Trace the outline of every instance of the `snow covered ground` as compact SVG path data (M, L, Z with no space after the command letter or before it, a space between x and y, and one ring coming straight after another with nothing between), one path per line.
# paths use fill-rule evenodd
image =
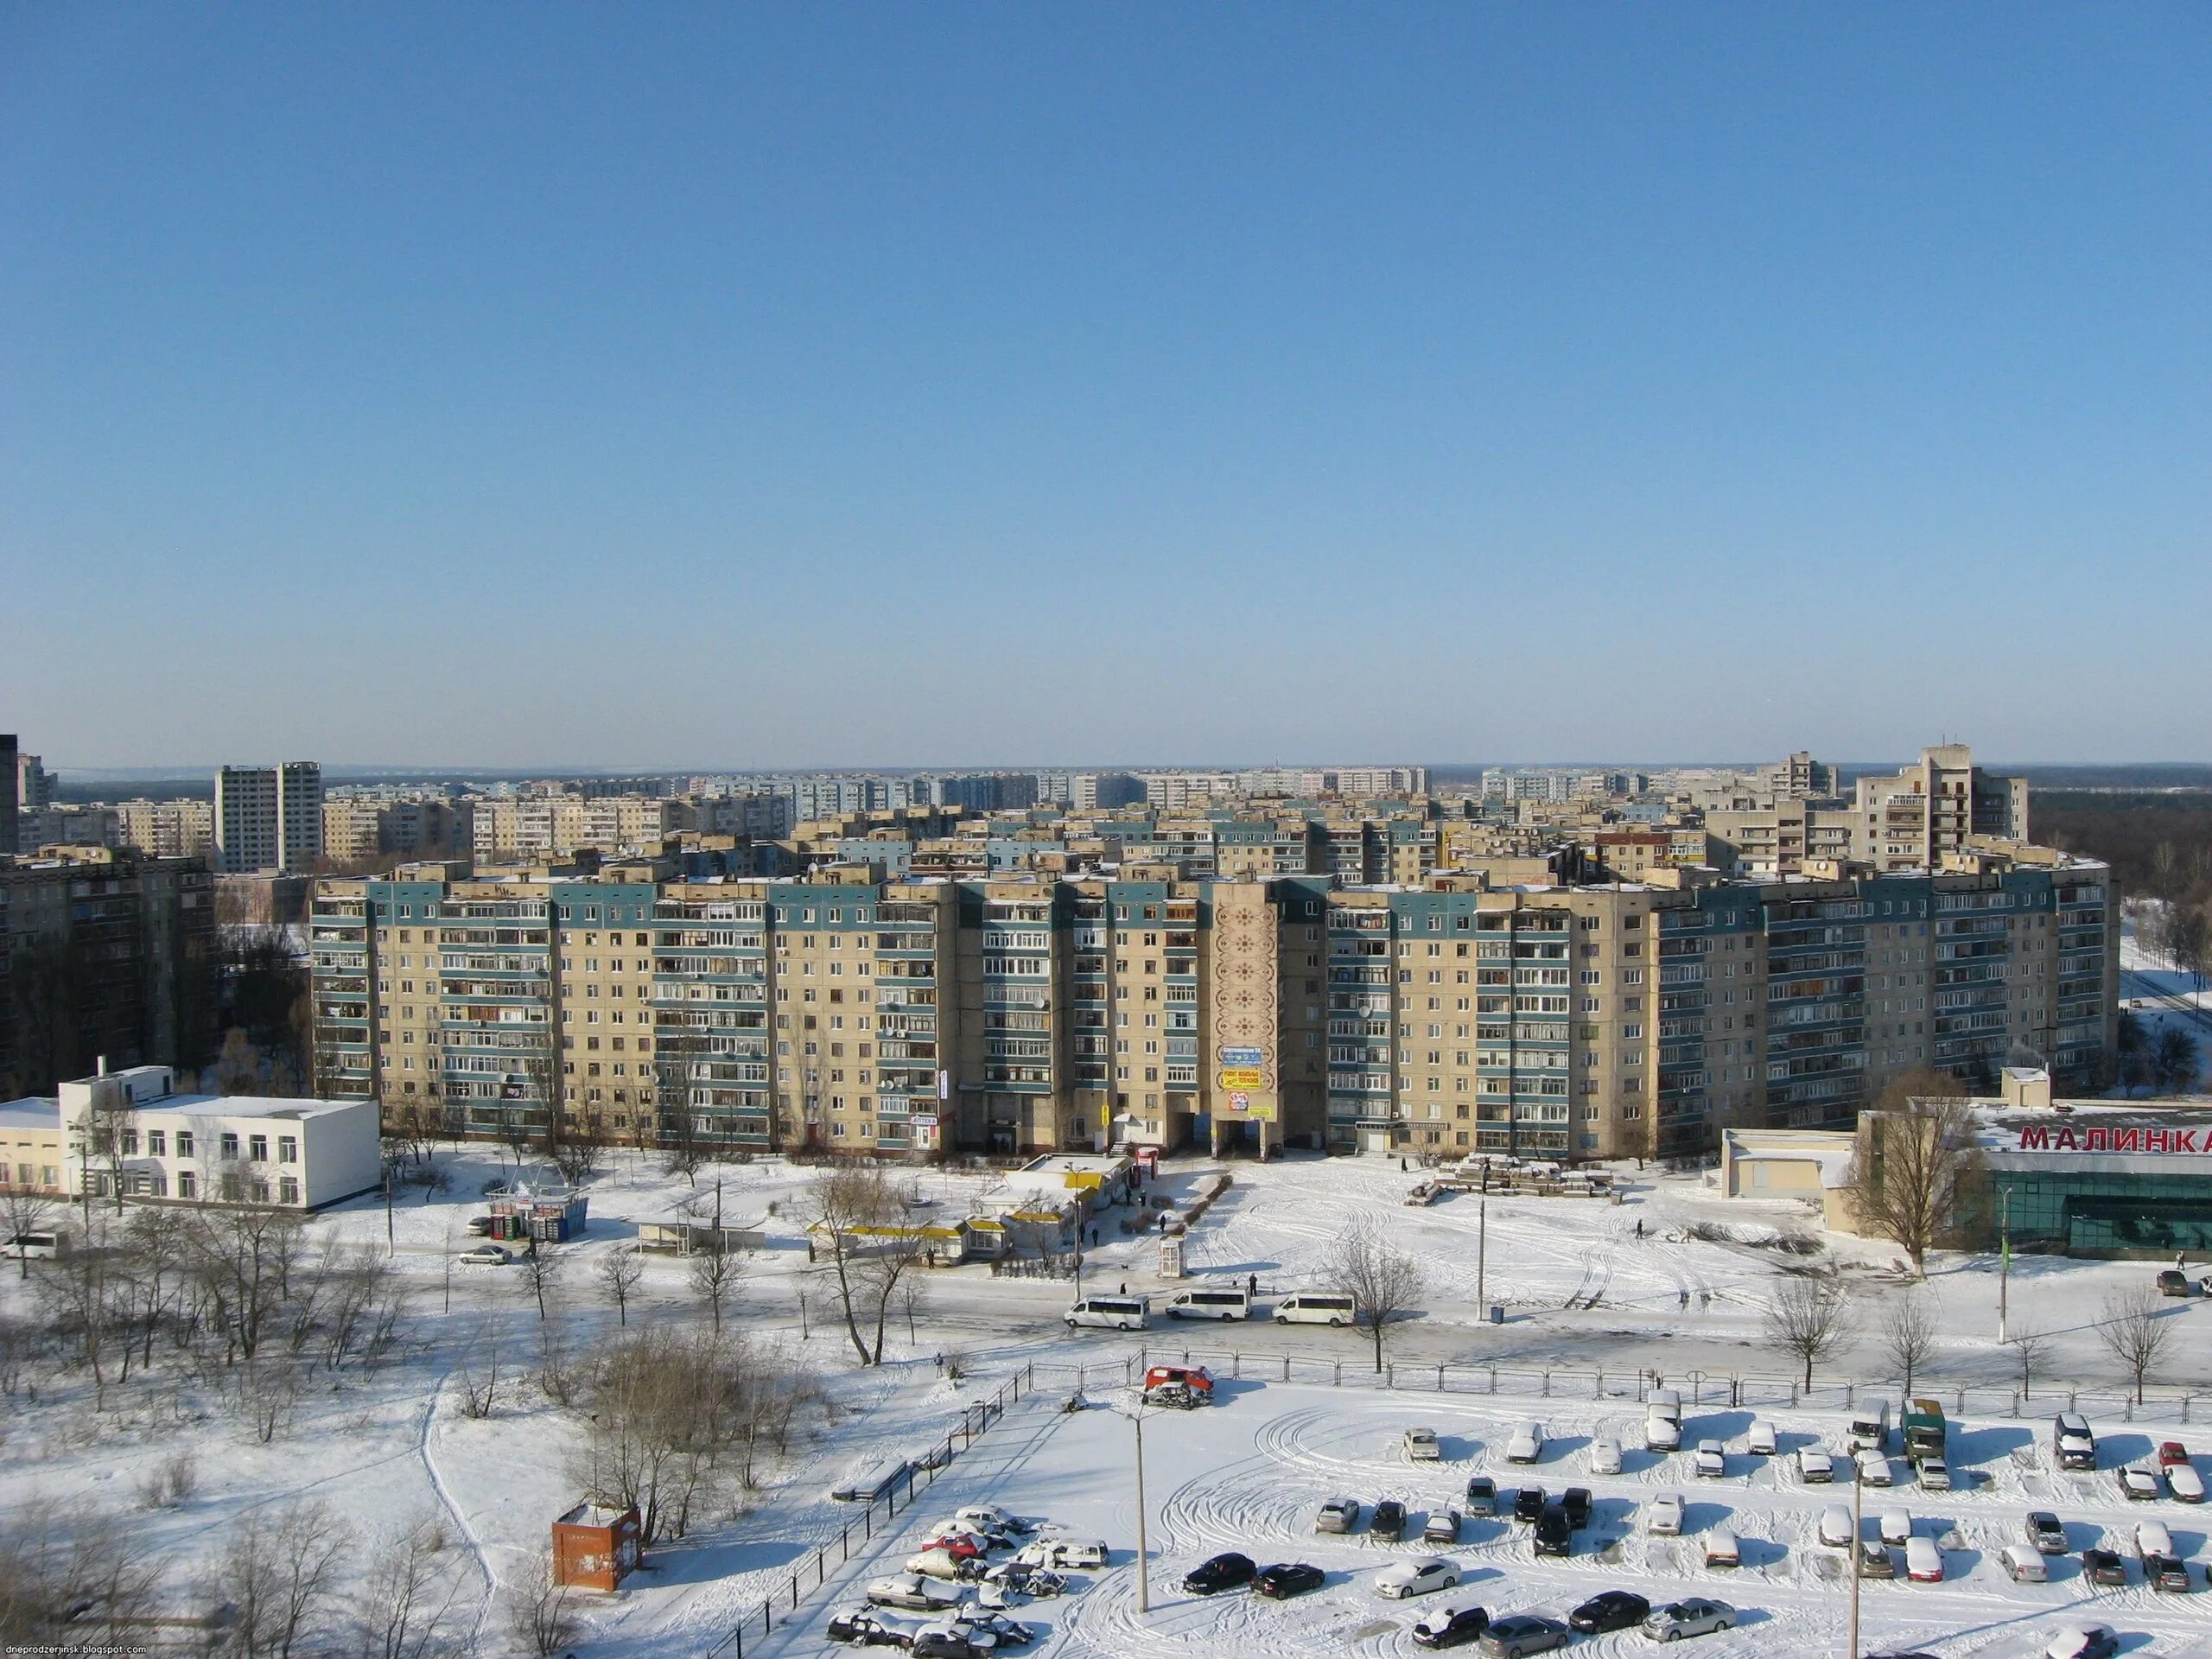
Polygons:
M2135 906L2123 918L2120 957L2122 1007L2134 1013L2144 1027L2146 1042L2154 1047L2169 1026L2183 1031L2196 1042L2205 1071L2201 1072L2196 1085L2202 1090L2212 1071L2212 989L2199 988L2194 976L2177 968L2171 958L2150 947L2143 937ZM2139 900L2137 906L2147 906L2156 901Z
M1719 1484L1632 1452L1619 1478L1588 1478L1584 1449L1601 1427L1633 1437L1639 1371L1700 1380L1711 1402L1732 1375L1763 1379L1785 1436L1837 1438L1838 1415L1788 1408L1789 1362L1764 1344L1762 1318L1789 1236L1816 1239L1850 1285L1860 1341L1821 1369L1821 1403L1847 1380L1895 1395L1872 1334L1903 1285L1890 1246L1823 1236L1796 1206L1721 1202L1700 1179L1621 1172L1623 1201L1452 1197L1423 1210L1400 1202L1414 1177L1379 1157L1245 1163L1188 1243L1195 1279L1260 1283L1262 1299L1325 1283L1332 1245L1353 1220L1373 1219L1429 1266L1421 1312L1390 1334L1402 1387L1377 1390L1358 1333L1266 1324L1154 1328L1146 1343L1244 1356L1221 1408L1147 1418L1154 1612L1135 1613L1131 1425L1110 1411L1057 1412L1081 1364L1106 1395L1137 1344L1061 1325L1073 1286L966 1268L930 1272L912 1338L894 1317L887 1366L863 1370L835 1324L827 1266L810 1263L799 1211L814 1173L772 1159L703 1170L695 1184L620 1154L589 1184L592 1224L553 1281L545 1325L518 1269L448 1269L500 1160L479 1147L453 1160L448 1193L351 1205L313 1224L328 1243L385 1249L414 1291L406 1347L385 1370L324 1374L265 1446L211 1381L193 1378L163 1356L95 1407L82 1375L45 1370L5 1406L0 1513L87 1497L116 1512L163 1563L168 1605L191 1603L235 1522L302 1497L327 1499L365 1541L343 1564L356 1582L378 1535L418 1515L441 1518L461 1585L458 1651L517 1653L505 1611L553 1517L577 1500L587 1424L537 1384L543 1329L572 1354L616 1326L592 1268L645 1224L695 1206L762 1231L734 1303L736 1326L818 1382L826 1396L754 1491L731 1493L689 1540L658 1550L621 1596L583 1608L582 1659L707 1651L800 1573L801 1612L747 1635L745 1653L817 1653L827 1614L911 1550L906 1529L843 1559L852 1510L825 1494L855 1464L941 1439L965 1408L1028 1366L1039 1389L959 1457L912 1518L924 1523L969 1501L994 1501L1108 1538L1122 1563L1036 1617L1055 1656L1209 1645L1225 1658L1328 1650L1400 1653L1417 1608L1376 1602L1360 1567L1392 1554L1364 1540L1317 1541L1310 1510L1325 1495L1400 1496L1420 1511L1478 1468L1514 1484L1497 1452L1507 1424L1540 1416L1554 1437L1540 1478L1596 1491L1599 1525L1572 1561L1534 1563L1523 1530L1477 1524L1460 1550L1473 1592L1494 1611L1564 1609L1595 1587L1696 1588L1761 1611L1761 1621L1706 1645L1713 1652L1826 1650L1843 1601L1808 1529L1824 1500L1769 1463L1738 1456ZM2050 1390L2081 1388L2114 1457L2138 1455L2188 1386L2212 1390L2202 1301L2173 1306L2181 1326L2141 1424L2124 1421L2117 1374L2094 1329L2106 1294L2144 1282L2145 1265L2017 1258L2010 1281L2012 1326L2048 1332L2051 1344L2018 1421L2007 1417L2018 1361L1996 1342L1998 1273L1991 1259L1942 1256L1927 1287L1943 1333L1926 1383L1971 1393L1967 1455L1984 1481L1927 1509L1960 1532L1951 1584L1869 1586L1867 1649L1911 1644L1946 1656L2022 1654L2086 1589L2069 1566L2048 1586L2011 1586L1987 1558L2031 1504L2059 1508L2082 1543L2133 1518L2110 1481L2050 1472L2039 1454ZM1330 1567L1325 1592L1278 1606L1242 1595L1198 1602L1174 1587L1198 1558L1229 1548ZM2212 1594L2182 1599L2134 1588L2100 1595L2097 1617L2142 1637L2131 1652L2209 1654ZM1735 1574L1707 1575L1688 1547L1645 1539L1630 1506L1665 1484L1683 1487L1695 1529L1731 1517L1752 1554ZM1084 1284L1163 1293L1156 1238L1108 1213ZM684 1264L656 1258L628 1314L632 1324L703 1322ZM144 1508L137 1488L175 1446L197 1452L198 1489L176 1508ZM490 1417L463 1414L462 1374L497 1336L509 1378ZM927 1170L911 1178L939 1215L965 1214L991 1177ZM1499 1368L1500 1395L1421 1393L1419 1367ZM1415 1473L1390 1448L1416 1422L1446 1435L1449 1470ZM2197 1512L2158 1504L2199 1574L2209 1554ZM1708 1406L1691 1430L1740 1443L1750 1413ZM1171 1160L1162 1181L1185 1192L1220 1166ZM42 1306L10 1272L0 1296L18 1314ZM1580 1397L1535 1397L1547 1369ZM938 1357L958 1356L969 1381L945 1381ZM1629 1652L1642 1638L1609 1637L1599 1650ZM832 1583L811 1587L824 1550Z

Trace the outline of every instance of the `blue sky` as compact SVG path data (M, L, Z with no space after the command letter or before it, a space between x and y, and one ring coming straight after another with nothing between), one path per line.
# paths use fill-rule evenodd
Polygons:
M12 6L0 17L0 724L63 766L315 755L330 761L625 766L1307 759L1901 755L1949 733L1998 760L2205 759L2211 753L2212 13L2196 5L1916 7Z

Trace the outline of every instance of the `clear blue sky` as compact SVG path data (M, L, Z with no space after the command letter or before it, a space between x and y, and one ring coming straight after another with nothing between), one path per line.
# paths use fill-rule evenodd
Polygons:
M1996 760L2207 759L2212 729L2212 12L2201 5L1046 6L15 5L0 13L0 720L62 766L315 756L329 761L616 766L1309 759L1903 755L1948 732Z

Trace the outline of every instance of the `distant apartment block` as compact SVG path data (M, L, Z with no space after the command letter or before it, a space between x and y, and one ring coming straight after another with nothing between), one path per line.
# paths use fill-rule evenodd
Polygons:
M288 762L274 767L223 766L216 774L213 812L214 852L219 870L226 874L247 874L264 870L308 871L321 859L323 849L322 787L320 765L310 762Z
M14 734L0 734L0 855L13 855L18 848L19 829L18 822L20 779L18 741Z
M158 801L138 799L119 803L115 809L120 843L149 855L162 857L194 857L213 861L215 814L211 801L188 799Z

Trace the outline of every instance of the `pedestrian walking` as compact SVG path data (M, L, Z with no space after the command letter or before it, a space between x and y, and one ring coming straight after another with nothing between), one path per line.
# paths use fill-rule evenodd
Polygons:
M1255 1298L1257 1290L1256 1274L1248 1274L1248 1299Z
M1124 1296L1128 1294L1126 1281L1122 1281L1120 1285L1119 1294Z
M1639 1217L1635 1224L1635 1235L1640 1240L1643 1236L1643 1224Z
M1686 1310L1689 1301L1689 1292L1686 1287L1679 1291L1679 1306L1681 1309Z
M1699 1294L1700 1306L1701 1311L1710 1308L1711 1294L1709 1290L1700 1290Z

